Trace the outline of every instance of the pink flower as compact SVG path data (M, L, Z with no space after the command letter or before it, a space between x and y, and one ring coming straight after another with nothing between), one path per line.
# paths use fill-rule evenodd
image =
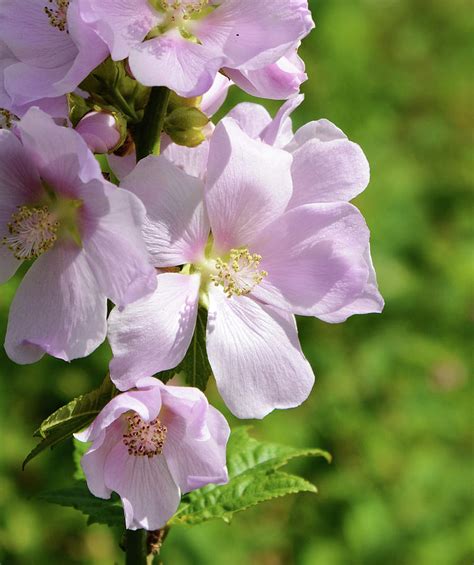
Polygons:
M130 69L139 82L147 86L164 85L186 97L201 95L209 89L219 69L224 67L245 72L264 68L275 63L282 57L286 56L314 26L308 7L307 0L181 0L131 0L124 2L113 0L79 0L80 11L84 20L90 24L107 44L114 60L129 58Z
M236 106L229 114L249 136L276 147L282 148L293 156L292 175L294 188L289 208L313 203L348 202L357 196L367 187L370 177L370 167L360 146L349 140L343 132L328 120L323 119L307 123L294 134L290 117L293 110L300 105L304 97L300 95L289 100L283 105L273 120L262 106L250 103L243 103ZM320 319L332 323L342 322L354 314L380 313L384 306L384 301L378 289L369 243L360 260L367 269L367 280L359 295L352 302L334 311L319 315Z
M177 510L181 495L211 483L223 484L228 481L226 462L226 446L230 431L227 422L220 412L209 405L203 393L196 388L167 386L156 379L149 378L137 381L137 389L120 394L108 403L89 427L75 437L81 441L93 443L81 461L89 489L98 498L109 499L113 490L119 494L123 503L127 528L152 530L161 529Z
M80 120L75 129L83 138L92 152L104 154L114 149L119 142L121 137L116 120L111 114L104 112L98 112L94 111L87 114Z
M8 61L5 65L5 55L0 54L0 79L14 106L22 106L46 98L56 98L73 91L88 74L107 57L107 48L94 31L86 25L79 15L77 1L61 0L2 0L0 15L0 37L9 51Z
M180 272L164 272L158 275L158 285L155 294L120 311L114 309L109 319L109 338L114 354L110 367L112 379L121 390L133 386L136 379L176 366L185 354L193 334L199 302L208 308L207 351L218 388L228 407L239 417L263 417L274 409L295 407L307 398L314 381L313 371L300 350L294 314L323 317L352 303L367 282L368 268L361 259L368 245L369 231L358 210L346 202L308 204L296 207L289 206L293 195L292 168L293 159L290 153L252 139L231 119L224 119L217 127L211 139L205 180L188 175L163 157L150 157L142 160L122 184L141 198L147 209L144 237L154 265L158 267L184 266Z
M56 125L51 118L37 108L31 108L17 125L15 134L7 130L0 130L0 283L7 281L24 261L34 261L24 278L11 305L5 347L10 359L22 364L36 362L46 353L67 360L88 355L104 340L106 332L106 302L108 297L121 307L153 291L156 285L154 271L149 262L141 234L144 212L143 205L134 195L105 181L96 160L79 134L71 129Z

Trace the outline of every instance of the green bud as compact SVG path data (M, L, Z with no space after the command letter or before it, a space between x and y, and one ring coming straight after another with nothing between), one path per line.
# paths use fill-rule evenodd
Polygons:
M199 145L206 138L202 130L209 122L209 118L200 110L196 107L192 106L181 106L171 111L165 119L164 130L176 144L192 147Z
M114 61L109 57L100 65L79 85L81 89L88 92L93 103L102 109L107 110L111 113L117 112L122 114L130 124L135 124L140 122L143 116L143 111L148 101L150 93L150 88L143 86L132 77L125 61Z
M188 147L195 147L201 144L206 138L201 130L190 130L182 131L176 130L170 133L167 132L173 141L176 144Z
M209 119L202 111L195 107L180 107L168 114L165 121L165 130L172 129L184 130L202 128L209 123Z

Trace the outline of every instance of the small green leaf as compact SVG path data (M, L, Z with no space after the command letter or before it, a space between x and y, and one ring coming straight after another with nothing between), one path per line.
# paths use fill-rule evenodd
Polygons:
M205 391L207 384L212 372L208 359L206 347L206 335L207 311L203 308L199 308L197 318L195 331L189 348L182 362L174 369L162 372L156 375L161 380L165 383L175 375L182 373L185 377L186 384L190 386L199 388L200 390Z
M82 117L88 113L92 110L91 104L87 100L80 96L74 93L69 93L71 94L67 94L67 100L69 111L69 117L71 122L74 128L78 124Z
M321 456L330 461L330 454L317 449L302 449L260 442L250 437L246 427L234 430L229 441L227 452L229 475L229 481L225 486L210 485L190 493L184 498L178 511L168 524L173 525L183 524L194 525L217 517L229 523L234 513L244 510L259 503L290 494L301 492L317 492L316 487L301 477L285 473L277 470L294 457L313 455Z
M66 507L73 507L89 517L87 523L89 525L96 523L103 524L113 527L124 527L124 512L119 497L113 493L111 499L106 500L93 496L90 492L85 481L76 481L73 486L46 493L39 495L39 499L52 503Z
M72 477L77 480L85 480L85 476L82 468L80 463L83 456L89 448L91 444L88 442L83 442L76 440L78 439L73 438L74 449L73 454L73 459L75 467L75 471Z
M91 423L101 410L118 392L107 375L100 387L93 391L75 399L59 409L42 422L39 428L35 431L34 436L42 438L40 442L28 455L23 464L23 469L26 464L40 453L49 447L52 447L62 441L72 436L75 432L79 431Z

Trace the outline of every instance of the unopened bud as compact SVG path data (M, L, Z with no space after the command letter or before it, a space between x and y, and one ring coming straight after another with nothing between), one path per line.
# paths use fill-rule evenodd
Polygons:
M183 106L173 110L168 115L165 121L165 131L175 143L189 147L194 147L200 144L206 138L203 130L209 122L209 118L204 113L194 106Z
M84 139L92 152L101 154L111 152L119 146L122 140L122 129L118 119L109 113L103 112L98 112L94 111L89 113L82 118L76 126L76 130Z

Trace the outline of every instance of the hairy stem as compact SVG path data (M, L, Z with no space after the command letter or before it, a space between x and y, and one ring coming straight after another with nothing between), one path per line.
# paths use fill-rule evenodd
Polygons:
M143 530L126 530L125 542L126 560L126 565L147 565L147 531Z
M167 111L170 94L170 90L166 87L152 87L149 100L145 110L144 116L142 121L137 128L136 140L137 161L149 155L159 155L160 151L160 142Z

